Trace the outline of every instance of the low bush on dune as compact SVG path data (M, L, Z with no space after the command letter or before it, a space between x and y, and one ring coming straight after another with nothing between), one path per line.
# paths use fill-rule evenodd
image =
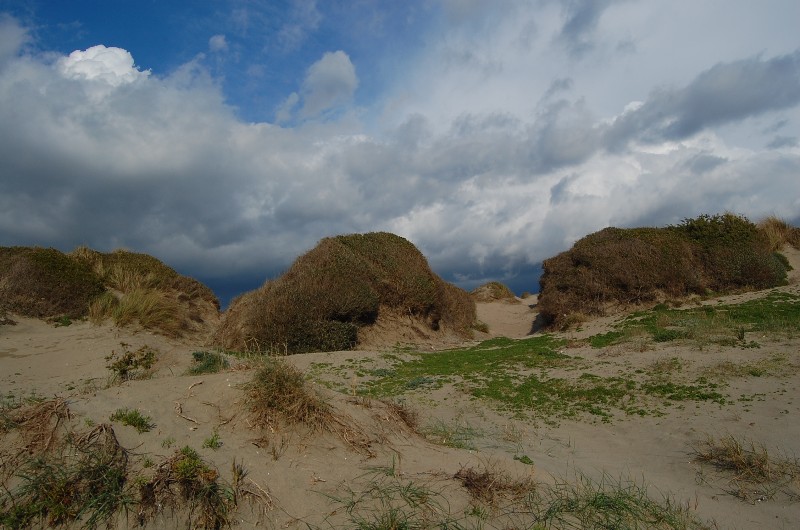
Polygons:
M0 309L30 317L45 318L64 316L71 318L79 318L87 315L89 302L104 291L102 282L86 264L71 259L66 255L55 249L34 247L0 247Z
M470 295L477 301L483 302L502 301L516 302L516 297L512 291L505 285L499 282L494 281L485 284L471 291Z
M316 247L296 260L284 275L233 301L216 335L216 343L227 349L294 353L351 349L357 344L359 328L375 323L381 315L390 313L409 316L422 322L433 331L443 326L450 330L466 333L475 320L475 305L466 292L443 281L431 271L424 256L410 242L396 235L385 233L371 233L362 235L349 235L323 239Z
M585 237L575 243L573 248L543 262L538 305L544 320L554 327L562 327L575 319L575 314L602 315L610 306L636 304L667 298L681 298L689 295L773 287L786 282L786 263L775 252L775 245L766 232L745 218L730 213L684 220L681 224L664 228L605 229Z

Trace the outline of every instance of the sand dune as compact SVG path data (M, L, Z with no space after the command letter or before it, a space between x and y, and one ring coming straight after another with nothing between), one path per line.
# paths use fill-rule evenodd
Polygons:
M64 327L10 315L18 324L0 326L0 387L7 407L58 397L65 399L71 415L61 427L78 432L110 422L121 445L130 452L132 485L137 475L148 479L179 447L190 446L220 472L220 480L232 483L232 463L244 465L250 490L264 493L252 503L242 501L230 517L239 527L350 528L360 520L378 519L389 504L406 517L432 526L447 517L467 528L521 527L534 521L529 514L508 507L522 505L502 484L537 484L535 491L546 492L556 484L586 481L644 488L657 502L667 498L699 522L713 528L795 528L800 518L798 476L792 471L783 478L753 482L699 461L695 452L706 440L732 437L765 448L774 459L796 463L800 437L800 337L797 332L751 333L729 345L685 339L660 342L637 333L604 347L594 347L586 340L615 330L627 315L622 314L586 321L578 330L560 334L560 363L522 372L579 382L583 373L612 386L626 379L637 389L619 398L596 395L600 415L593 413L578 398L555 395L549 404L517 410L489 397L478 398L471 390L481 385L458 376L404 381L394 398L420 414L417 433L407 427L383 402L364 396L372 383L423 358L400 346L381 350L314 353L290 356L285 361L302 370L349 430L342 432L313 431L300 426L258 430L245 410L243 385L252 378L256 361L230 357L231 367L218 373L189 376L193 352L205 348L201 343L80 322ZM530 338L536 317L535 296L516 303L478 303L478 318L490 327L485 337ZM157 350L157 361L146 378L114 383L106 357L113 352L135 351L144 345ZM786 253L795 267L790 285L773 290L699 301L697 307L719 308L780 294L795 304L800 296L798 251ZM492 499L471 497L465 485L464 470L486 471L507 481L493 485ZM152 420L152 430L142 433L109 419L118 409L137 409ZM673 396L643 391L655 382L672 383L687 391L717 392L721 398ZM151 527L192 526L190 514L165 511L149 522ZM4 436L3 460L20 465L21 439L12 428ZM113 520L119 527L136 526L135 512ZM407 503L408 486L425 495L416 506ZM2 469L13 490L15 469ZM221 446L204 448L215 438Z

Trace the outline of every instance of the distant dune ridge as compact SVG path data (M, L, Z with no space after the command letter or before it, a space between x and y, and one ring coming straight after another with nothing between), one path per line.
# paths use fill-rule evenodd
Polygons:
M757 226L743 217L728 213L721 215L704 215L694 219L686 219L679 225L662 228L604 229L580 239L571 249L544 261L538 308L545 322L552 327L563 327L590 315L602 315L611 308L704 294L773 287L785 283L788 266L785 258L777 252L784 244L799 245L798 230L775 218L766 219Z
M373 332L377 327L381 334L403 334L403 328L418 340L453 334L462 339L470 335L470 328L475 322L475 305L466 292L444 281L432 272L425 258L414 245L403 238L390 233L368 233L325 238L316 247L297 259L283 276L266 282L261 288L244 294L233 300L214 338L216 344L229 349L298 353L312 351L346 350L375 338Z
M266 282L261 288L238 296L222 316L219 312L219 301L210 289L195 279L181 275L152 256L121 250L105 254L82 246L67 254L54 249L31 247L0 247L0 312L45 319L86 317L98 323L110 318L118 326L136 325L173 337L189 334L206 337L215 346L234 350L289 353L338 350L405 343L440 345L470 338L474 329L480 329L474 302L518 301L512 292L499 282L489 282L469 294L433 273L421 252L405 238L389 233L365 233L325 238L313 249L298 258L283 276ZM604 229L578 240L571 249L544 261L537 308L542 322L552 328L564 328L593 315L604 315L608 310L657 301L677 301L691 296L767 288L785 283L789 264L779 250L788 244L800 249L800 230L774 217L756 224L743 217L727 213L719 215L703 215L666 228Z

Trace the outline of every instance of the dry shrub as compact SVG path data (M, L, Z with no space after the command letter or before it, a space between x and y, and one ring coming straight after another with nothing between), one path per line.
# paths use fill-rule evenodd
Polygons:
M7 489L0 508L0 524L12 528L33 527L37 521L40 527L68 526L79 521L82 528L96 528L102 523L111 524L112 517L122 508L126 508L133 501L125 490L128 455L119 443L112 428L107 424L103 424L82 435L71 434L53 452L39 454L25 462L16 473L21 482L12 490Z
M267 359L262 368L257 371L252 381L245 386L247 398L246 405L249 410L253 423L260 428L274 432L284 428L300 424L308 428L313 432L321 430L332 433L344 441L349 447L363 454L372 455L370 438L347 417L334 411L333 407L308 386L302 373L294 367L282 361L274 359Z
M753 441L739 440L731 434L717 440L710 438L694 447L694 453L697 461L710 464L718 469L734 473L733 480L756 484L769 482L782 483L788 479L792 480L800 476L800 463L795 459L777 458L771 455L763 444L757 444Z
M63 421L70 419L71 414L66 402L62 397L51 400L45 401L16 409L10 416L14 425L20 429L25 446L25 450L30 454L36 454L50 450L58 439L58 430Z
M102 283L89 267L52 248L26 247L0 247L0 305L2 309L26 316L41 318L63 316L78 318L87 315L89 302L104 291Z
M391 400L382 400L391 416L398 420L414 433L419 433L419 416L418 412L407 405L405 403Z
M153 478L140 486L140 503L138 516L139 524L143 526L158 514L168 508L174 511L188 506L189 528L215 529L230 525L230 513L235 506L236 497L233 490L219 481L219 473L203 461L195 450L186 446L158 466Z
M470 294L476 301L483 302L504 301L514 303L518 302L515 295L508 287L501 283L494 281L482 285L470 292Z
M774 216L770 216L760 221L757 225L758 229L765 234L771 250L778 251L786 245L790 245L797 249L800 249L800 228L794 227L790 225L785 221Z
M495 506L502 497L518 499L535 490L535 482L531 479L512 479L503 473L484 469L479 471L471 467L462 467L454 476L469 493L474 500L482 502L490 506Z
M545 321L555 327L562 326L571 313L579 312L589 315L601 315L612 306L647 303L666 298L676 299L709 291L721 292L751 288L765 288L778 285L785 281L786 268L773 253L763 232L747 219L731 214L685 219L680 225L663 228L640 228L630 229L608 228L582 238L570 250L544 261L538 307Z
M424 257L410 242L396 235L385 233L362 234L325 238L313 249L297 259L283 276L235 299L232 303L215 335L215 342L226 349L241 350L256 349L270 352L295 353L352 349L358 342L358 328L375 323L384 309L409 315L423 322L433 331L443 326L466 335L475 318L474 304L465 292L443 281L431 271Z
M315 429L323 427L331 413L331 407L318 395L309 388L302 373L293 366L278 360L268 359L262 368L257 371L252 381L245 387L248 399L248 406L254 420L257 425L275 430L284 424L300 423Z

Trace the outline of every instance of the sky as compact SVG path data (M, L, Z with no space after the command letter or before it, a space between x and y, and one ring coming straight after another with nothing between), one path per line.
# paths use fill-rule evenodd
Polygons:
M497 279L519 292L537 292L542 260L568 249L579 238L606 227L663 226L702 214L732 212L756 220L773 215L800 226L800 3L795 0L407 0L179 0L93 1L0 0L0 245L51 246L66 251L83 244L105 252L120 248L152 254L182 273L207 282L223 300L277 276L325 236L386 230L408 238L426 255L434 272L466 289Z

